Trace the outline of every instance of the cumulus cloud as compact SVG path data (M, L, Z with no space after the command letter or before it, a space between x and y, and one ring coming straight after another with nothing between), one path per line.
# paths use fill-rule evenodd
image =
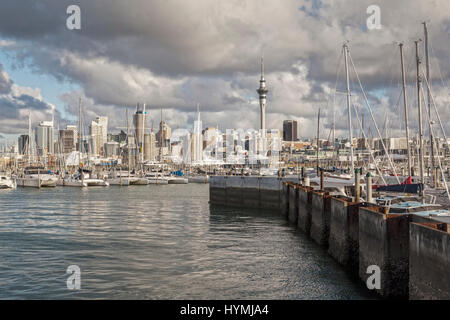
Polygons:
M267 0L193 1L168 0L162 1L81 0L76 2L81 8L82 17L81 30L70 31L65 28L66 8L74 2L67 0L18 0L2 4L0 15L0 47L14 55L18 62L28 64L34 72L53 75L57 81L68 81L80 85L79 91L61 93L62 108L73 116L77 115L78 97L84 97L86 118L108 114L112 127L122 127L124 107L133 108L137 102L146 103L154 120L159 119L159 109L164 108L164 119L173 127L188 127L195 117L196 104L200 103L204 125L225 128L258 127L259 108L256 91L259 78L259 57L264 54L268 89L267 127L280 128L283 119L299 120L299 135L314 137L318 108L322 110L324 131L326 135L335 117L338 135L345 135L347 130L346 105L341 92L345 90L341 51L342 43L350 41L351 53L380 127L387 116L394 133L401 132L402 116L398 101L400 72L398 42L405 42L411 121L415 121L414 102L414 40L422 36L422 21L428 21L432 48L433 87L442 117L448 116L448 89L444 85L448 80L450 67L449 48L450 3L446 0L422 1L418 0L380 1L382 30L366 30L367 8L373 2L366 0L287 0L282 3ZM364 114L366 127L370 126L370 119L353 72L351 72L353 101ZM13 103L32 103L36 110L45 110L45 105L16 94ZM0 94L12 91L12 82L0 72ZM334 94L337 70L341 72L337 84L338 94ZM4 108L12 110L5 99Z
M34 121L47 120L51 117L51 114L55 111L55 116L58 117L59 113L55 109L54 105L48 103L43 100L39 88L22 87L15 84L10 78L7 72L4 70L2 65L0 65L0 109L1 113L0 122L0 132L3 133L10 134L25 133L24 129L28 128L28 118L29 114Z

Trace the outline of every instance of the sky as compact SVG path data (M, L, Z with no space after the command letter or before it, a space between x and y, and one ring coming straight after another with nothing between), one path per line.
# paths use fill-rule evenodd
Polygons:
M415 40L423 37L423 20L428 23L430 42L432 93L445 128L450 117L450 94L448 84L450 73L450 2L446 0L380 0L376 1L354 0L285 0L281 1L255 0L200 0L192 1L170 0L81 0L2 0L0 6L0 138L7 139L27 133L29 112L34 126L41 120L50 120L53 112L59 128L77 122L78 100L82 97L85 123L98 116L108 116L110 121L109 131L116 132L125 126L125 108L134 111L137 103L145 103L150 116L149 126L159 124L161 107L164 120L173 128L192 128L199 103L204 127L259 129L259 103L256 91L260 76L260 57L264 55L266 83L269 90L266 111L266 128L282 129L282 120L298 120L299 137L314 138L316 133L318 109L321 108L321 138L328 138L334 122L337 136L347 137L348 125L342 45L348 41L351 58L368 99L379 130L395 136L404 133L404 115L401 94L401 74L398 42L404 42L410 126L414 133L417 127L417 99L415 76ZM352 103L364 119L365 130L375 135L376 130L365 103L354 71L349 61ZM81 30L69 30L66 25L67 7L76 4L81 10ZM369 29L367 8L374 3L380 7L381 29ZM354 132L361 132L354 113Z

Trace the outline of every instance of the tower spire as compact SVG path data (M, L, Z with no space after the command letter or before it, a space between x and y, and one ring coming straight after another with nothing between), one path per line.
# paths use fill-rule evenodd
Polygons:
M266 82L264 78L264 59L262 55L261 58L261 72L260 87L256 90L259 95L259 99L261 112L261 129L265 129L265 113L266 97L268 90L266 86Z
M264 56L261 56L261 80L264 80Z

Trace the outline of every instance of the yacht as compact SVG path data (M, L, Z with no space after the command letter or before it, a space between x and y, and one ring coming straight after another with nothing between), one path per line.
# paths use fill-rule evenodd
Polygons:
M33 187L37 188L46 187L56 187L58 181L58 177L51 173L50 170L46 170L40 167L30 167L25 169L23 175L17 179L17 185L24 187Z
M149 172L147 173L146 173L145 177L147 180L149 185L150 184L158 184L163 185L168 184L168 177L164 176L162 173L158 172Z
M91 171L87 170L83 170L79 169L80 170L76 173L70 176L64 178L59 180L58 184L63 186L72 187L79 187L100 186L110 186L109 182L106 181L102 179L94 178L93 179ZM62 183L61 185L61 181L62 179Z
M12 179L12 178L5 175L0 175L0 189L15 189L17 185L15 179Z

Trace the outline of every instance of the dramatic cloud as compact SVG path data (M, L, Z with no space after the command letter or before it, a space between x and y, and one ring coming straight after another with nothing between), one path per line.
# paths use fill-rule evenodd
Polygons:
M42 97L38 88L21 87L13 83L9 76L0 64L0 109L1 113L0 122L0 132L9 134L24 133L26 128L28 128L28 117L30 114L34 121L45 120L49 120L53 111L55 110L55 116L59 117L59 113L56 111L54 106L43 101Z
M314 137L318 109L321 108L324 138L329 132L334 118L338 135L345 135L348 130L346 104L342 93L345 89L342 50L342 44L348 39L352 57L381 129L388 118L388 126L394 134L401 132L403 118L402 105L398 105L400 72L398 42L405 42L411 122L415 121L415 78L414 41L422 36L422 21L429 21L433 86L441 117L448 117L449 100L447 84L450 69L449 50L450 2L446 0L423 1L417 0L379 1L382 29L369 31L366 26L367 8L374 1L346 0L286 0L281 3L267 0L231 1L202 0L192 1L158 0L154 1L90 0L73 1L63 0L17 0L0 4L0 48L17 59L17 64L28 65L35 73L52 75L58 81L66 81L80 85L81 91L61 92L61 105L56 108L76 117L79 96L83 97L86 118L108 114L112 128L123 127L124 107L134 108L137 102L146 103L155 124L159 121L160 108L164 108L164 118L172 127L189 127L195 116L196 104L200 104L204 125L225 128L258 128L259 109L256 89L259 83L259 58L264 53L267 85L269 89L267 109L267 127L280 128L283 119L299 120L299 135ZM17 95L12 102L6 98L0 107L18 120L21 115L13 105L33 104L33 110L48 110L41 98L33 102ZM353 101L364 116L365 127L373 127L354 73L350 70ZM77 3L81 9L81 30L66 29L66 7ZM0 94L8 94L14 84L2 71L0 75ZM0 126L0 132L13 131L11 125Z

